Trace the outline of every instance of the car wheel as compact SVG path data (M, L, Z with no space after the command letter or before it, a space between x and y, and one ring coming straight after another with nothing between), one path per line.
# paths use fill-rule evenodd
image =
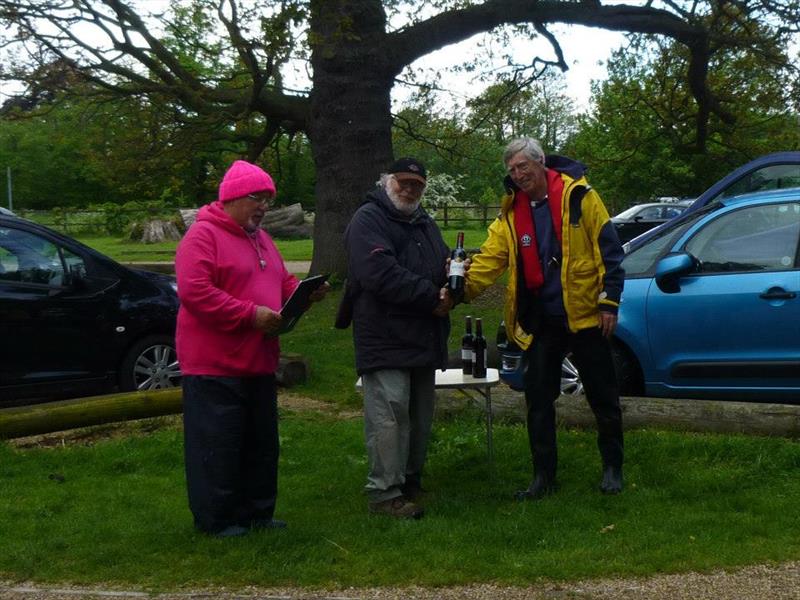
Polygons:
M641 371L636 360L627 349L616 344L612 344L612 353L620 395L625 396L638 396L644 394L644 386Z
M565 356L562 362L561 383L561 394L573 396L580 395L584 393L583 385L580 376L576 367L571 360L571 352Z
M149 390L174 387L180 385L181 373L178 363L174 338L162 335L153 335L144 338L131 347L122 363L120 371L120 386L123 391Z

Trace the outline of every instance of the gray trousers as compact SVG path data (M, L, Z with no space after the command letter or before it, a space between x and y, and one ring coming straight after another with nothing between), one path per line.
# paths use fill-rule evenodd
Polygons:
M380 370L362 375L364 406L364 422L366 446L369 463L368 479L365 489L371 502L381 502L402 495L401 487L409 480L419 484L426 456L433 418L435 393L434 387L435 368L420 368Z

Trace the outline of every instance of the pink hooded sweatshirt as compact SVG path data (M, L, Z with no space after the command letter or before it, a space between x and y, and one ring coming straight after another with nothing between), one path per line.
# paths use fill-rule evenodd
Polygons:
M256 306L264 305L278 312L298 284L297 278L288 272L274 243L265 231L259 229L255 237L250 237L223 209L220 201L201 207L196 220L178 246L175 263L180 304L177 322L176 341L179 362L183 374L239 377L269 374L276 372L279 355L278 337L268 338L254 327Z

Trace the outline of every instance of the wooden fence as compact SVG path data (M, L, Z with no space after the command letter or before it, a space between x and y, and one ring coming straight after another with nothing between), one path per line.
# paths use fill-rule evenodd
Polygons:
M102 210L61 209L49 210L37 210L17 209L16 214L21 217L29 219L67 234L73 234L89 232L102 234L107 233L112 234L124 231L128 223L148 220L156 216L153 212L145 209L127 209L120 207L112 211ZM476 225L485 228L497 215L500 207L496 205L451 205L429 210L438 224L443 228ZM160 216L163 217L170 209L166 209ZM179 211L175 210L176 218Z
M152 210L144 209L129 209L121 207L116 207L112 209L99 210L71 209L36 210L24 209L15 209L16 215L46 226L66 234L90 233L105 234L117 234L123 232L132 222L142 222L161 217L171 212L169 208L156 214ZM179 216L178 210L173 210L175 217Z
M433 213L435 219L440 226L446 228L452 225L479 223L483 227L487 227L490 222L494 220L499 211L500 207L496 205L451 205L436 209Z

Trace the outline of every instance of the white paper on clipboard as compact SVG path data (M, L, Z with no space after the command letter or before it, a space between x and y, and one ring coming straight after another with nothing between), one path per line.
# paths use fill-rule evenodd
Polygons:
M284 304L280 312L283 318L282 324L276 335L280 335L291 331L309 306L311 294L321 286L328 279L329 275L325 274L308 277L301 281L290 297Z

